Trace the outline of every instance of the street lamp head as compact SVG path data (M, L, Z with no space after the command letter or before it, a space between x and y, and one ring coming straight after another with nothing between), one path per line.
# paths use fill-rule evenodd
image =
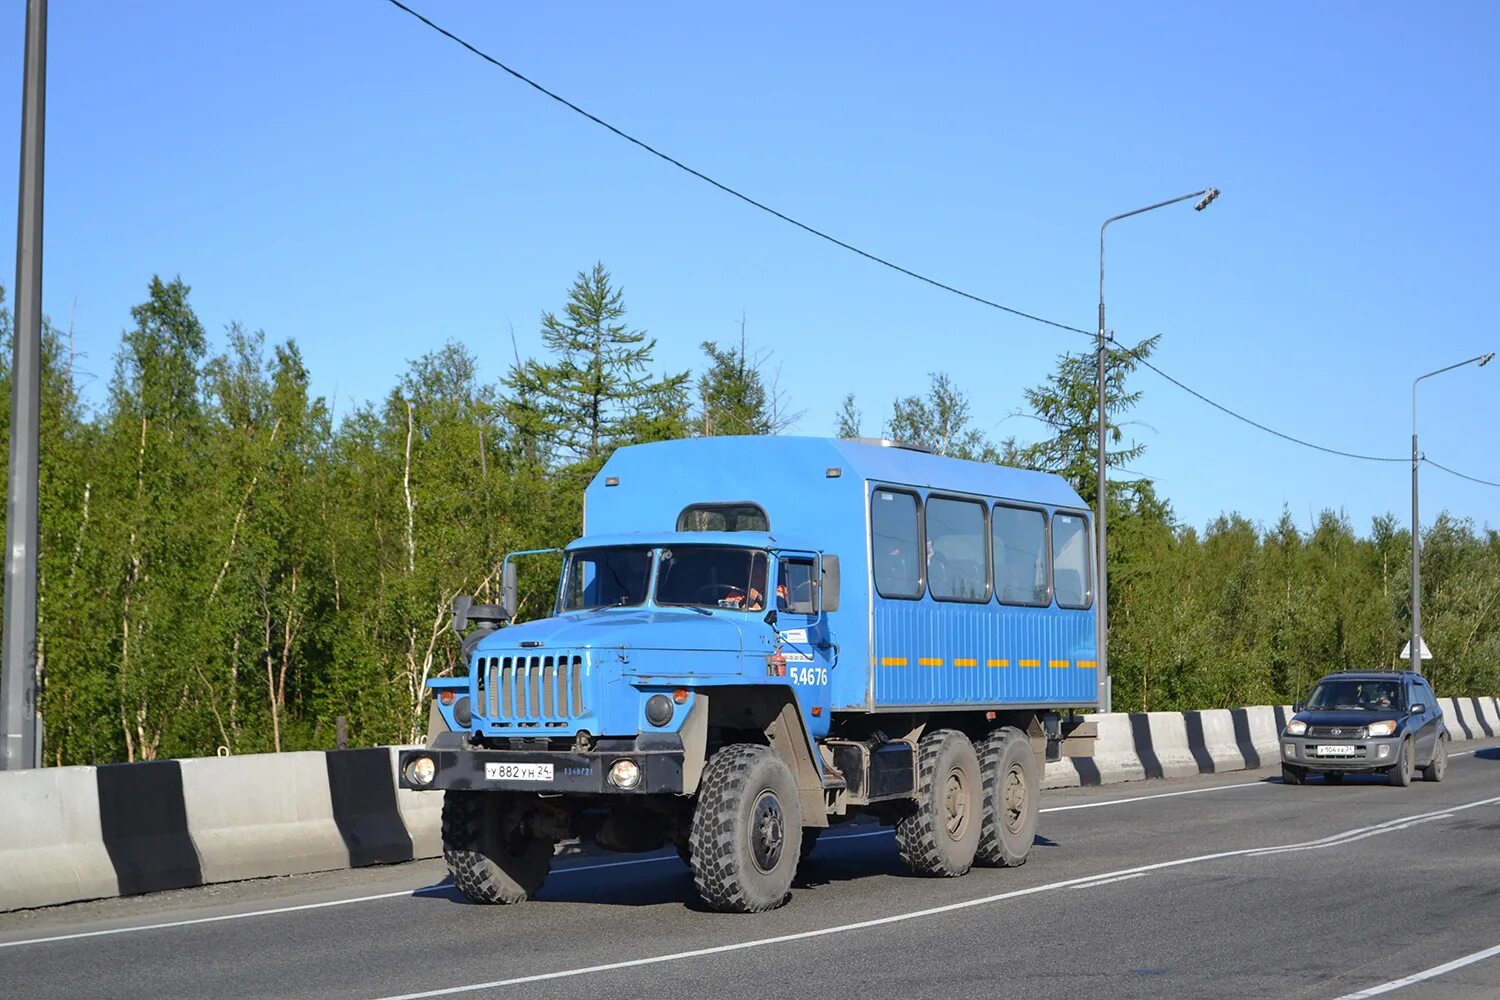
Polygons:
M1479 367L1483 367L1484 366L1496 357L1495 352L1490 352L1481 357L1478 363Z
M1219 189L1213 188L1208 188L1204 193L1203 197L1194 207L1195 211L1202 211L1212 203L1221 193Z

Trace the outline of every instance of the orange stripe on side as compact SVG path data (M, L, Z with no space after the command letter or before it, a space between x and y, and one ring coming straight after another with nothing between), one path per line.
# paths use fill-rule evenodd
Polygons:
M968 658L959 658L954 660L954 665L958 667L976 667L978 662L976 659Z
M885 657L881 659L881 666L899 666L903 667L907 665L907 659L903 657Z
M1041 666L1041 661L1037 659L1023 659L1018 661L1020 667L1027 668L1033 668Z
M944 662L942 658L923 657L918 660L919 665L924 666L943 666Z
M1007 659L989 659L986 661L988 667L999 667L1001 668L1010 666L1010 661Z
M1061 660L1049 660L1049 667L1054 668L1066 668L1070 666L1071 660L1063 659Z
M1093 660L1078 660L1078 668L1093 669L1097 667L1097 662Z

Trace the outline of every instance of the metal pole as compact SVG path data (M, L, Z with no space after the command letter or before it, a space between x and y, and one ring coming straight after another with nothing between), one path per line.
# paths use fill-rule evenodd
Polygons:
M12 389L5 562L3 659L0 663L0 720L4 737L0 747L0 770L32 767L37 759L35 686L36 670L40 347L43 228L43 170L45 98L46 0L27 0L20 159L15 320L13 342Z
M1097 421L1097 480L1095 521L1096 537L1096 562L1098 583L1096 601L1096 678L1098 711L1107 713L1112 711L1108 674L1107 643L1108 636L1106 530L1107 520L1106 391L1106 330L1103 288L1104 262L1104 230L1101 226L1100 247L1100 298L1098 314L1097 359L1096 383L1098 404Z
M1418 377L1412 384L1412 519L1411 523L1412 545L1411 598L1412 612L1409 656L1410 668L1414 673L1421 674L1421 649L1422 643L1420 593L1420 535L1418 478L1421 459L1418 444L1417 419L1417 385L1423 380L1476 362L1482 368L1495 357L1495 352L1490 352L1441 368Z
M1097 496L1095 509L1097 586L1096 604L1097 686L1096 696L1099 712L1112 711L1112 687L1109 680L1107 647L1108 642L1107 499L1107 467L1106 348L1108 335L1106 330L1104 286L1105 270L1105 232L1110 223L1194 198L1202 198L1194 208L1200 212L1216 199L1220 193L1218 189L1209 188L1108 218L1100 227L1100 251L1096 386L1097 392Z
M1417 674L1421 673L1420 649L1421 645L1420 580L1420 541L1418 503L1419 492L1418 487L1419 461L1418 438L1416 430L1416 399L1414 382L1413 391L1413 423L1412 446L1412 558L1411 591L1412 612L1410 646L1410 669Z

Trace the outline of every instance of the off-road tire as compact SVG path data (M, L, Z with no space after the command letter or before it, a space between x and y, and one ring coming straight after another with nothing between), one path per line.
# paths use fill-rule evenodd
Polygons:
M924 734L918 745L918 777L916 802L896 823L896 840L902 858L915 874L936 877L959 877L973 866L980 839L982 820L982 784L980 762L971 741L961 731L941 729Z
M1387 776L1388 782L1391 786L1400 787L1407 787L1411 782L1414 765L1412 740L1408 738L1403 740L1398 751L1397 761L1388 769Z
M1446 772L1448 757L1447 740L1445 736L1440 735L1435 746L1432 759L1421 771L1423 780L1427 782L1441 782Z
M1345 773L1336 771L1323 772L1323 780L1325 784L1342 784L1345 779Z
M789 766L770 748L754 744L735 744L719 749L708 762L701 779L689 839L690 863L698 894L709 907L720 912L754 913L774 909L786 903L799 860L803 831L796 778Z
M982 778L982 819L976 860L979 864L994 867L1016 867L1024 863L1035 838L1039 815L1040 785L1039 766L1029 738L1016 727L1004 727L992 730L977 748Z
M550 870L555 847L551 840L530 835L518 821L517 797L505 793L449 790L444 793L442 828L444 858L455 887L470 901L487 904L510 904L524 902L538 891Z
M1285 785L1300 785L1304 784L1307 774L1305 769L1297 765L1282 764L1282 780Z

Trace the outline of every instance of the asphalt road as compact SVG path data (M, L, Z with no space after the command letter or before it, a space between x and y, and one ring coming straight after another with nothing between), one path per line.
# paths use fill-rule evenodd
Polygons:
M956 881L904 875L890 833L863 826L832 831L806 865L789 906L757 917L711 914L697 909L686 870L674 856L610 856L561 860L539 900L511 908L468 905L444 884L441 862L252 882L0 916L0 997L301 998L352 1000L439 996L490 998L819 998L1320 998L1500 998L1500 741L1463 744L1444 782L1394 789L1372 778L1288 788L1268 770L1046 793L1038 846L1020 870L976 870Z

